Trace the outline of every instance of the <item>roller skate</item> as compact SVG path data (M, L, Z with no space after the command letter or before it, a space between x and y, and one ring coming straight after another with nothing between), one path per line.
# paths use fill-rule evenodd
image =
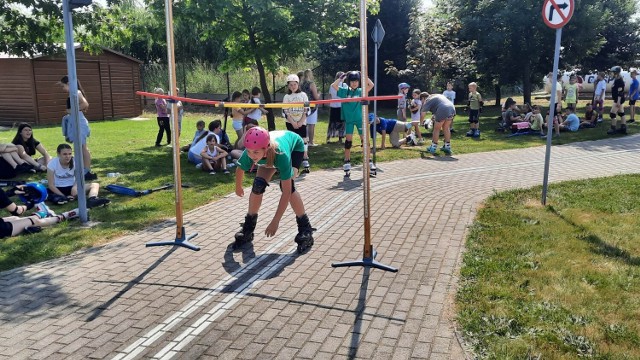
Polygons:
M619 134L623 134L626 135L627 133L627 128L626 124L621 124L619 129L617 129L617 133Z
M435 155L437 152L437 144L433 143L425 150L429 153L433 155Z
M610 129L607 132L608 135L613 135L617 134L617 130L615 126L613 124Z
M303 159L302 163L303 167L303 169L302 173L310 173L310 167L309 160L307 159Z
M370 176L375 178L377 175L377 168L375 164L374 164L372 160L370 160L369 164L370 170L369 174Z
M314 242L313 237L313 232L317 229L312 228L307 214L305 214L300 217L296 217L296 221L298 226L298 233L295 238L295 242L298 244L297 249L298 254L304 254L313 246Z
M441 148L442 151L447 155L451 155L452 153L450 143L445 143Z
M480 136L480 131L479 129L475 129L474 134L473 133L472 137L477 138L481 137Z
M252 242L254 236L254 232L257 222L258 214L247 214L245 217L245 222L241 223L242 227L241 231L237 232L235 235L235 241L232 247L233 250L237 250L241 248L245 245Z
M470 129L466 134L467 137L472 137L476 134L475 133L474 129Z
M344 169L345 175L343 176L350 178L351 172L351 167L350 160L345 158L343 166L343 171Z

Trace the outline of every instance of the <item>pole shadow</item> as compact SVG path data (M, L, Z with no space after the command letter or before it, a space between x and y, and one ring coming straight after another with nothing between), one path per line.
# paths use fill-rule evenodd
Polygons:
M179 247L174 246L173 247L141 273L136 277L127 283L126 282L126 286L106 302L98 306L94 309L92 313L86 320L86 322L91 322L97 318L107 309L124 295L131 289L136 285L140 283L145 277L147 275L163 262L166 259Z
M365 313L366 305L366 299L368 287L368 283L371 269L368 267L364 267L363 272L363 276L360 288L358 303L355 310L355 314L354 325L353 327L351 341L349 349L348 359L352 360L356 358L362 334L361 332L362 326L362 320Z

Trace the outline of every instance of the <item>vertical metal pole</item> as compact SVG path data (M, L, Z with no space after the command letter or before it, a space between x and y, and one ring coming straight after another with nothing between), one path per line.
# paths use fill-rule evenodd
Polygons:
M560 48L561 40L562 28L556 29L556 39L554 57L552 81L552 86L550 99L549 118L547 124L547 137L545 159L543 185L541 201L542 205L546 205L546 200L548 185L549 168L550 164L551 149L553 130L553 125L555 113L556 94L557 84L557 78Z
M176 239L184 239L183 215L182 202L182 190L179 151L178 122L178 110L176 102L171 102L171 118L173 126L172 136L173 154L174 181L176 212ZM173 26L172 7L172 1L165 0L166 28L166 32L168 52L167 54L169 79L170 94L176 97L176 76L175 65L174 42Z
M373 104L374 108L373 113L374 113L373 134L372 132L373 142L373 163L376 164L376 144L377 132L376 128L375 119L377 116L377 100L374 100ZM378 51L379 43L376 41L374 41L375 46L374 55L374 85L378 83L377 77L378 73ZM378 39L377 38L377 34L378 28L379 27L375 26L373 32L374 30L374 38ZM377 96L377 86L374 86L374 96Z
M363 192L364 224L364 258L369 259L373 258L373 251L371 243L370 224L370 175L369 162L370 156L369 141L368 106L366 103L362 105L362 125L363 167ZM368 83L367 52L367 33L366 28L367 24L366 13L366 0L360 0L360 52L361 82L362 96L366 97L369 90L367 87Z
M65 38L67 62L68 82L71 110L69 115L72 121L75 125L76 134L75 135L76 140L74 144L75 175L78 192L78 200L79 216L82 223L86 223L88 219L86 204L85 184L84 175L84 165L79 115L78 91L73 31L72 14L67 0L63 0L63 14Z

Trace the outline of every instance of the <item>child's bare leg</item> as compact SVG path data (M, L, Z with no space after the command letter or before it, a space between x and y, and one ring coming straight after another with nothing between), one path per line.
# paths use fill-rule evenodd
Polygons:
M91 165L91 154L88 148L86 143L85 142L82 146L83 156L83 163L85 170L88 169L90 169Z
M224 171L225 170L227 166L226 161L226 155L224 158L223 156L220 160L221 169Z
M10 153L0 153L1 157L13 168L15 169L18 165L11 155Z
M443 122L435 122L433 126L433 130L432 141L434 144L437 144L439 140L439 135L443 125Z
M289 201L290 205L296 216L300 217L301 216L305 214L305 210L303 202L300 195L298 191L292 193Z
M210 161L208 159L204 159L203 157L202 162L202 170L205 171L209 172L214 170L212 165Z
M240 139L241 138L243 134L242 130L234 130L236 131L237 139Z
M257 194L252 191L249 198L249 203L248 214L257 214L261 206L262 201L263 197L263 194ZM268 183L271 179L274 173L275 173L275 169L266 169L262 167L259 167L255 177L254 184L258 178L263 179L259 181L265 181Z
M97 197L99 192L99 183L93 182L92 184L91 182L85 191L87 192L89 198L93 197Z
M414 124L413 126L413 130L415 133L418 139L423 140L423 138L421 132L419 128L419 124Z
M444 135L444 139L445 143L450 143L451 135L450 129L452 121L451 119L448 119L444 121L443 129Z

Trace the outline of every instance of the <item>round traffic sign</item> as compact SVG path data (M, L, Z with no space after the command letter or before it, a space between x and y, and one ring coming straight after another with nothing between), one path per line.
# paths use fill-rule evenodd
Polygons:
M557 30L567 24L572 17L575 6L574 0L545 0L542 9L542 17L546 25Z

